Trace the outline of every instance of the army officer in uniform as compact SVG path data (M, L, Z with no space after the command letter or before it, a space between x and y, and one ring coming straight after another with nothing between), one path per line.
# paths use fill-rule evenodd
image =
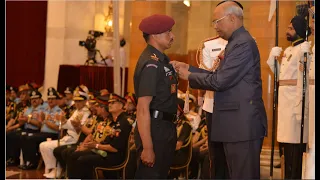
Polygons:
M135 178L152 179L154 178L159 179L167 178L168 172L171 165L175 150L177 136L174 122L176 118L177 106L177 85L178 81L174 69L169 63L169 59L164 53L165 50L170 48L173 42L174 36L171 29L175 22L170 16L156 14L143 19L138 28L143 32L143 36L148 45L142 53L137 63L134 75L134 85L135 93L138 99L137 108L137 123L135 131L135 142L137 150L138 164Z

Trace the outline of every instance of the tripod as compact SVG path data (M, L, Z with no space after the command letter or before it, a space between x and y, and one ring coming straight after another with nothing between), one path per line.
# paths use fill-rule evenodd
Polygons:
M101 50L96 49L96 50L99 54L101 58L101 62L102 60L107 67L106 59L104 58L103 57L100 51Z
M101 62L102 60L107 67L106 59L104 58L103 57L100 51L101 50L95 49L92 51L88 51L88 59L86 60L84 65L95 64L97 63L97 61L95 57L96 56L96 52L98 52L98 53L101 58Z
M97 49L96 51L96 49L92 50L88 50L88 59L86 60L84 65L96 64L97 62L95 58L96 54Z

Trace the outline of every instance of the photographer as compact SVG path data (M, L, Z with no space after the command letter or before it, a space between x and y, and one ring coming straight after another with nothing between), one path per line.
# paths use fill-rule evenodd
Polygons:
M120 56L120 67L125 68L123 67L128 67L126 59L126 55L124 47L126 44L126 40L122 37L118 38L120 39L120 50L119 48ZM115 54L114 49L111 49L106 58L106 62L107 66L108 66L112 67L113 65L114 58Z

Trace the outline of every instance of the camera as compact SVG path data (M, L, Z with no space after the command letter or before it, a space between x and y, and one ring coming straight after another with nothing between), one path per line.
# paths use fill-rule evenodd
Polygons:
M79 41L79 46L83 46L84 47L89 51L94 51L96 46L96 38L101 37L99 36L103 36L104 33L102 32L91 30L88 33L89 35L85 41Z

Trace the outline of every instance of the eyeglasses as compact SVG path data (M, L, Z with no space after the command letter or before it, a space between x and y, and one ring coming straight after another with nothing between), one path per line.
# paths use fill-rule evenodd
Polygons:
M227 15L226 15L219 19L212 21L212 25L217 25L219 21L223 20L223 19L229 15L228 13Z

